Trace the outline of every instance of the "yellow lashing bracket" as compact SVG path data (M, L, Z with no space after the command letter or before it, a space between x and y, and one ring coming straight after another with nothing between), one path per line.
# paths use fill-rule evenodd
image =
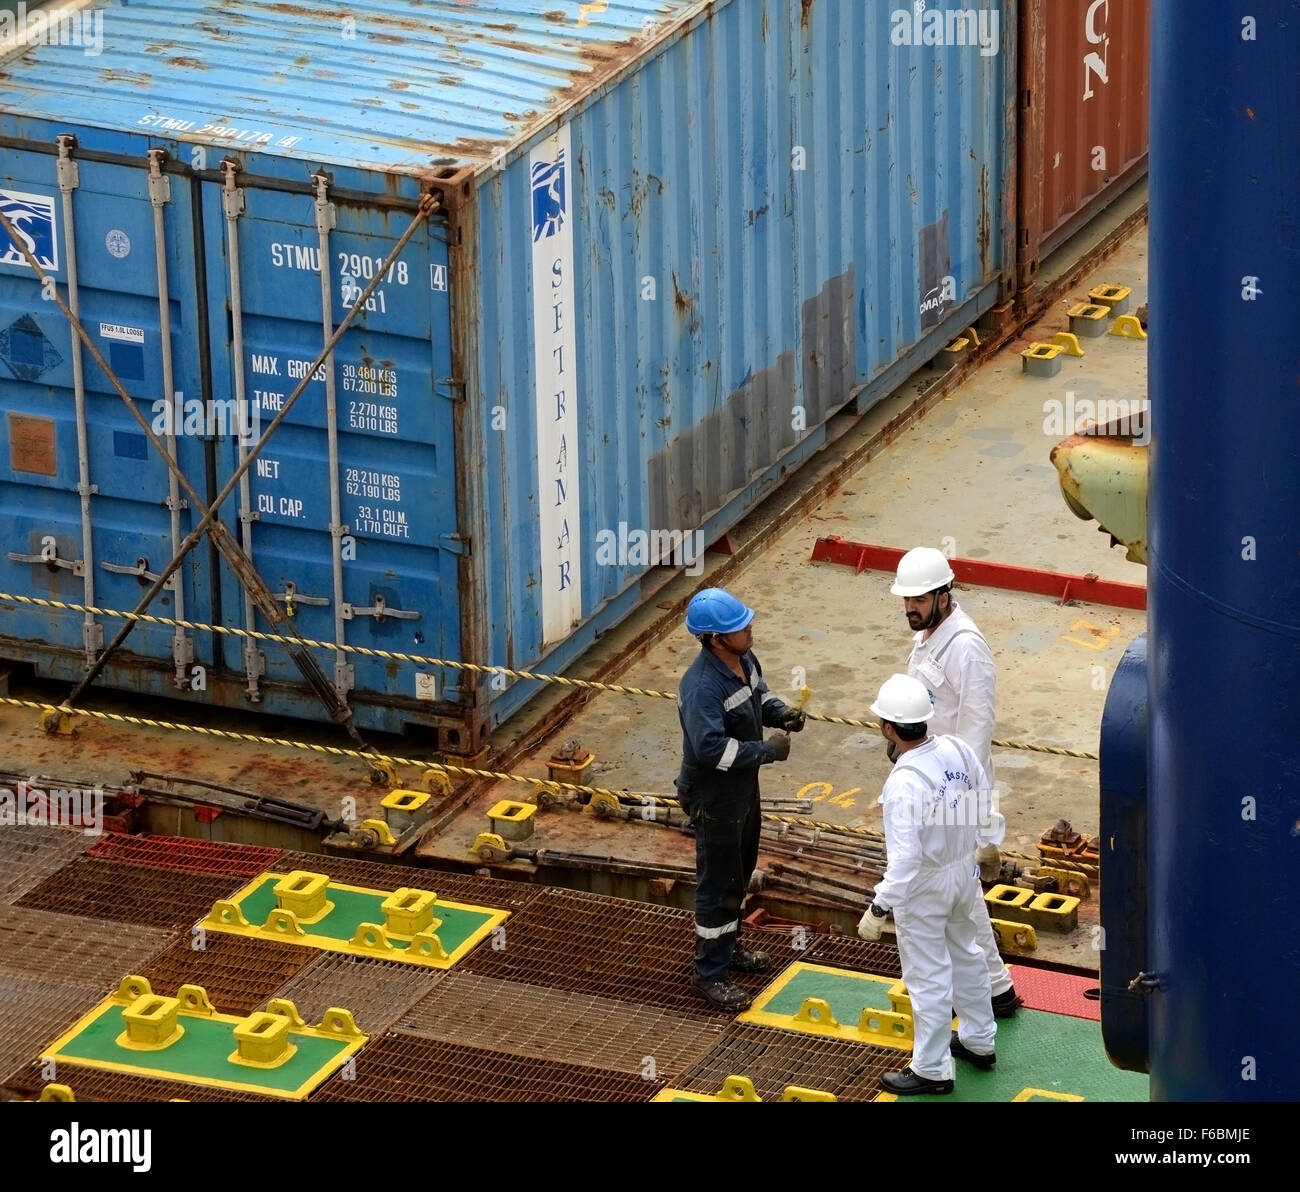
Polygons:
M1147 332L1143 329L1137 316L1127 314L1116 317L1109 331L1110 335L1139 340L1144 340L1148 338Z
M1029 924L1006 921L991 917L990 922L1002 947L1026 950L1037 950L1037 940L1035 928Z
M1054 334L1050 342L1066 355L1082 357L1086 354L1079 343L1078 336L1070 332L1061 331Z
M59 710L48 710L40 718L39 725L44 732L51 735L73 735L75 730L72 713Z
M720 1102L745 1103L761 1103L750 1079L746 1077L732 1075L727 1077L716 1099Z
M386 821L381 819L367 819L361 822L360 828L374 831L380 846L395 846L397 841Z

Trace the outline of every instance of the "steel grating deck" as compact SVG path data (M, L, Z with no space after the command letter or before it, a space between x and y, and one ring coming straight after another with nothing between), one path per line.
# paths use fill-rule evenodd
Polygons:
M6 826L0 833L0 905L11 904L53 873L81 854L92 840L79 829L24 826Z
M689 1017L663 1009L484 977L466 972L448 973L432 992L398 1019L393 1029L407 1034L637 1075L649 1073L671 1081L722 1040L723 1022Z
M286 852L276 863L280 871L301 870L326 874L333 881L369 888L391 890L403 887L431 890L440 898L515 912L533 901L542 888L528 883L450 873L429 868L384 864L325 854Z
M226 877L200 875L81 857L51 875L13 904L17 906L155 927L176 929L192 925L211 909L212 904L236 891L245 879L233 874Z
M217 1011L224 1014L248 1014L259 1007L283 985L311 963L317 953L295 945L206 931L202 937L191 937L188 933L135 972L148 980L154 992L173 997L181 984L197 984L204 988ZM204 943L203 949L194 949L196 941Z
M444 976L443 972L400 963L333 953L306 953L315 958L269 996L280 997L293 1001L299 1012L309 1022L319 1022L327 1009L339 1007L349 1010L360 1030L369 1035L381 1034L414 1005L429 994Z
M17 1065L40 1057L43 1049L102 998L103 990L95 986L59 983L46 979L2 973L0 977L0 1072L8 1072Z
M122 976L141 966L176 939L176 932L17 907L0 906L0 972L57 983L92 987L102 994L116 985Z
M764 1101L779 1101L786 1087L793 1085L833 1094L840 1100L872 1101L878 1093L881 1074L908 1066L909 1053L852 1042L812 1037L769 1028L734 1023L729 1027L719 1044L673 1083L675 1087L695 1093L716 1094L730 1075L744 1076L752 1081L756 1094Z
M694 920L691 912L553 888L543 888L534 901L506 922L503 938L485 941L460 964L461 970L499 979L648 1005L698 1016L731 1018L713 1011L691 991L694 944ZM751 993L759 991L770 977L766 974L734 974L734 979Z
M356 1058L355 1079L347 1079L348 1072L337 1073L309 1099L315 1102L389 1102L467 1101L474 1102L648 1102L664 1085L663 1081L536 1057L521 1056L392 1032L370 1042Z
M235 875L250 878L272 867L283 854L283 849L213 842L197 839L160 835L136 836L111 832L86 851L91 858L147 868L155 868L215 876Z
M256 1102L284 1105L286 1100L235 1090L230 1090L79 1066L65 1065L56 1072L57 1082L69 1086L78 1101L97 1102L164 1102L176 1100L199 1102ZM10 1095L34 1099L48 1082L44 1077L42 1064L33 1062L9 1073L1 1087Z

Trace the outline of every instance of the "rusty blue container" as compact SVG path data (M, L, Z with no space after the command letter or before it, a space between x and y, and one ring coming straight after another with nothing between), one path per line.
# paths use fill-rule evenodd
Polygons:
M363 726L437 726L443 749L471 753L537 686L353 652L358 647L515 668L563 670L602 632L635 610L828 441L832 414L863 411L1005 295L1014 256L1015 6L906 8L879 0L596 0L440 5L398 0L304 7L237 0L135 0L87 8L83 24L34 32L0 64L0 204L206 503L220 490L298 386L302 394L219 515L304 636L323 642L322 665ZM196 511L9 237L0 235L0 383L6 417L0 449L0 591L129 610L197 521ZM158 626L136 629L100 681L186 699L312 717L317 699L274 644ZM69 681L80 676L118 621L7 602L0 625L0 654ZM235 573L206 544L193 552L155 611L206 625L266 628ZM312 373L326 340L377 273L380 280L328 359Z

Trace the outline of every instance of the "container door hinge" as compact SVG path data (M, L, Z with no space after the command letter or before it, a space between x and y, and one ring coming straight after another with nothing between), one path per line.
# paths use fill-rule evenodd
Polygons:
M340 657L335 661L334 674L334 685L337 693L343 700L355 688L355 667Z
M95 622L83 623L83 644L87 657L87 667L93 664L103 650L104 646L104 632L102 624Z
M132 576L140 580L143 587L145 582L154 583L158 581L159 575L149 570L147 557L138 557L134 566L125 565L102 561L101 566L103 570L115 574ZM177 591L178 573L173 572L164 585L164 590Z
M163 207L171 202L171 193L170 180L162 171L162 165L166 158L165 150L153 149L148 152L149 166L148 195L152 207Z
M258 703L262 700L259 681L265 672L265 656L251 640L245 646L243 652L244 667L247 682L246 687L246 694L251 703Z
M76 138L69 134L62 134L56 140L58 150L57 173L58 185L62 193L68 193L79 188L79 174L77 162L71 157L71 153L76 144Z
M27 555L10 552L6 556L9 561L34 565L41 565L51 568L70 570L74 576L84 577L85 573L84 561L79 559L73 560L60 558L56 553L37 555Z
M238 172L238 163L228 159L222 161L221 168L225 176L223 195L223 214L226 218L231 220L239 218L245 212L245 195L244 190L238 187L236 181L236 176Z
M439 547L451 553L462 556L467 556L471 554L471 539L463 537L456 533L439 535Z
M395 619L414 620L420 619L420 613L416 611L398 609L388 606L383 596L376 596L374 605L370 607L359 607L346 603L342 604L342 616L344 620L349 620L363 616L369 616L382 623L385 619L390 617Z
M336 225L336 209L334 205L327 197L327 192L330 181L327 175L317 174L312 176L316 187L315 212L316 229L319 234L323 234L334 229Z

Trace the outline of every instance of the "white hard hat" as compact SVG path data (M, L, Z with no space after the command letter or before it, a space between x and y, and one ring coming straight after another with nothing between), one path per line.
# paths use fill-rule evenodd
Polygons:
M917 678L896 673L881 686L876 702L869 707L874 715L896 724L914 724L927 722L935 714L928 690Z
M955 577L948 560L941 551L930 547L917 547L904 554L898 564L895 581L890 590L893 595L907 597L922 596L952 583Z

